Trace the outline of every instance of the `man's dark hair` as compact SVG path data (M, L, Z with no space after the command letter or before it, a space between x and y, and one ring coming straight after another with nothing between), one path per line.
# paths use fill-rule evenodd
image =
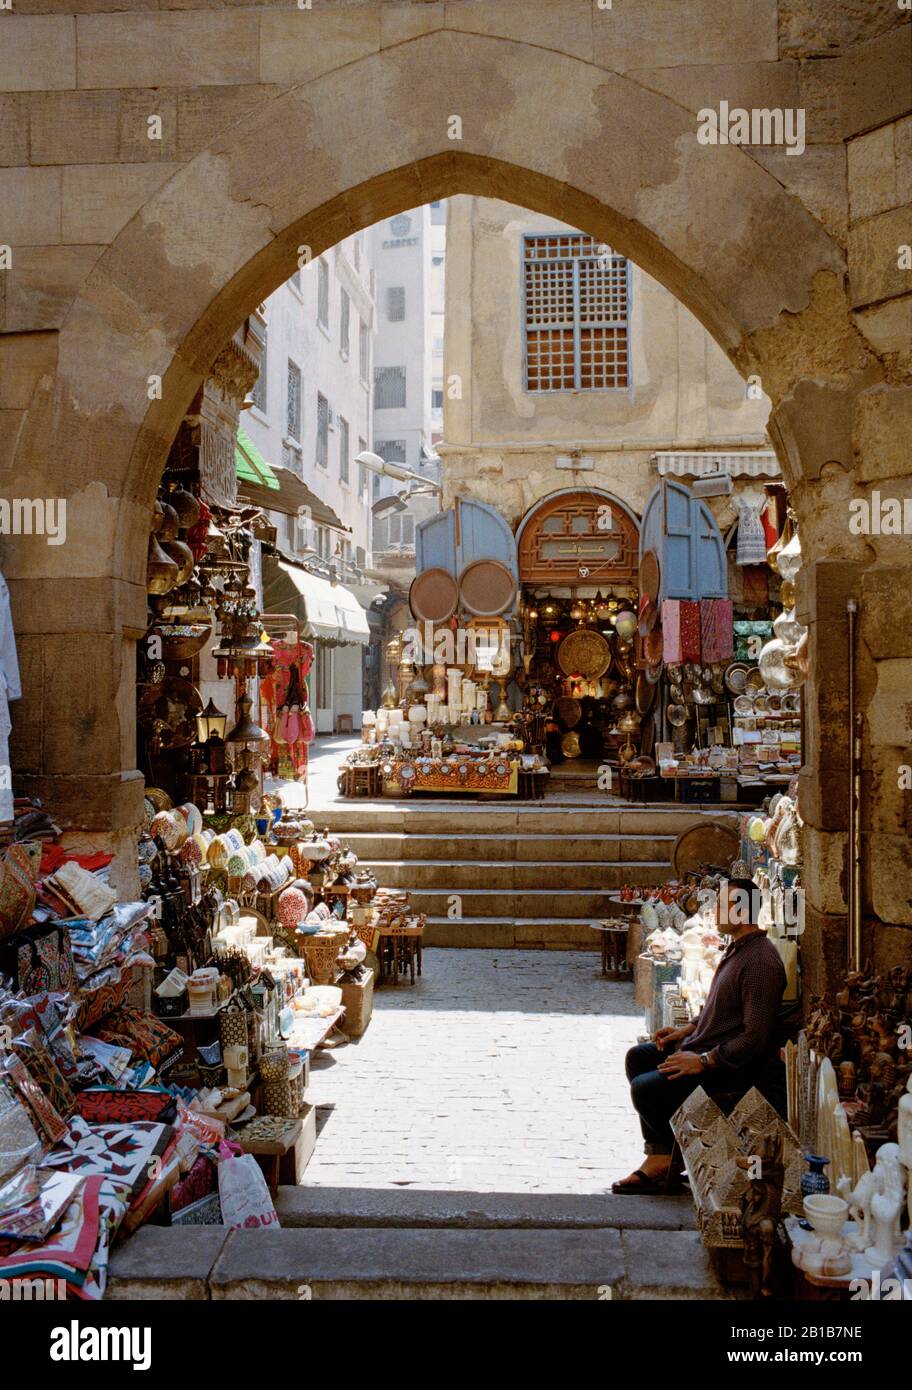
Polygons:
M752 880L745 877L723 877L720 883L720 893L723 886L727 887L727 894L730 898L732 893L737 893L736 902L749 904L749 915L748 920L751 925L756 925L758 913L755 909L758 905L759 899L759 890L757 886Z

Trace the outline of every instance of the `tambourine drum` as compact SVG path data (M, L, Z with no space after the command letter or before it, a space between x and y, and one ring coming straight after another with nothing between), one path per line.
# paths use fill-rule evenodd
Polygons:
M462 606L475 616L493 617L503 613L510 607L516 597L516 583L509 569L499 561L491 559L483 559L470 562L462 571L459 581L459 595Z
M445 622L455 612L459 599L459 590L454 576L446 570L439 568L431 568L424 571L413 580L409 592L409 606L414 617L419 620L435 623Z

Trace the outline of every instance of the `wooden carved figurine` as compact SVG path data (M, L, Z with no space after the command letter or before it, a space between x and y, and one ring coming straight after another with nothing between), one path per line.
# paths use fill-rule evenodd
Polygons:
M748 1173L747 1187L741 1199L741 1225L744 1244L744 1262L750 1273L751 1290L753 1298L769 1298L775 1295L775 1258L779 1237L784 1176L782 1135L777 1133L755 1137L755 1153L737 1158L737 1165Z

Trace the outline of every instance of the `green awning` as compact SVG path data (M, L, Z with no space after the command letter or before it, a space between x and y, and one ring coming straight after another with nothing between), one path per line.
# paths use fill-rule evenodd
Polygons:
M280 486L279 480L275 472L243 430L238 428L235 453L237 478L278 492Z

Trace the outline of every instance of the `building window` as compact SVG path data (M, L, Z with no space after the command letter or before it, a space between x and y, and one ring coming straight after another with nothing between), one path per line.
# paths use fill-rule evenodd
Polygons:
M342 287L340 295L340 352L347 361L350 354L350 298L346 290Z
M259 374L252 392L252 398L254 406L265 415L267 411L267 330L264 326L262 349Z
M348 421L340 416L339 421L339 474L341 483L348 484L350 479L350 431Z
M443 409L443 389L434 389L432 392L432 409L438 411Z
M524 241L523 282L526 390L532 391L595 390L623 387L629 385L628 348L629 277L627 260L583 233L525 236Z
M287 365L286 429L288 435L295 441L299 441L301 436L301 388L302 384L301 369L289 358Z
M325 328L329 328L329 268L325 261L321 259L318 262L318 295L317 310L318 322Z
M366 567L366 554L365 549L361 546L355 546L355 563L358 568L362 570Z
M375 551L383 551L393 549L413 549L415 541L415 519L413 514L408 510L394 513L375 519L373 541Z
M387 463L398 463L403 465L407 462L406 451L407 446L405 440L381 440L375 442L375 452Z
M370 380L370 334L368 326L363 320L359 320L359 373L361 382L367 386Z
M358 496L360 501L366 497L368 488L367 481L367 471L363 463L358 463ZM358 451L359 455L367 450L367 446L365 438L359 437L358 442Z
M404 321L406 316L405 303L405 286L389 286L387 290L387 317L389 322L399 322Z
M375 369L374 377L375 395L375 410L406 407L406 370L404 366L398 367L380 367Z
M328 467L329 406L327 399L322 394L318 393L317 398L317 422L316 461L317 465L324 468Z

